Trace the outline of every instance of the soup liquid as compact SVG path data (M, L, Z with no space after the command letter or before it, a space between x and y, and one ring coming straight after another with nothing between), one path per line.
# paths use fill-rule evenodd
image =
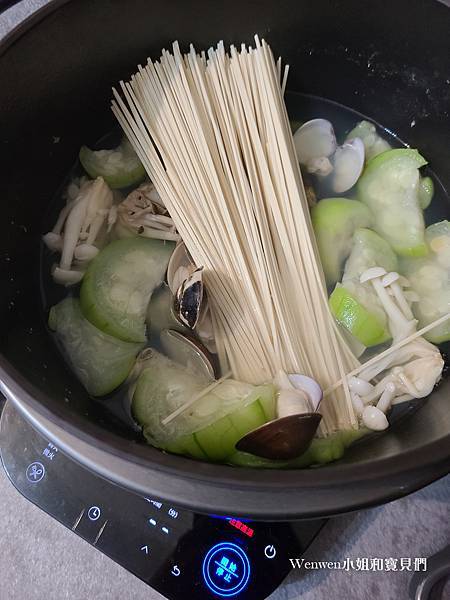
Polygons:
M326 99L305 94L286 93L286 103L293 131L302 123L315 118L328 119L333 125L338 143L343 143L346 136L359 121L371 119L347 107ZM68 288L55 284L50 276L52 264L59 258L44 249L41 253L41 279L42 307L44 311L44 319L47 323L48 309L68 295L78 295L79 286ZM127 386L122 385L113 393L103 397L91 399L101 406L106 419L118 420L132 432L138 433L141 429L132 418ZM431 207L424 212L427 224L444 219L448 216L449 197L438 178L427 166L422 173L433 178L435 190ZM78 160L70 171L60 190L50 206L46 221L52 226L66 200L61 196L72 179L85 174ZM122 136L121 130L117 129L101 138L94 149L113 148L118 145ZM396 405L390 416L391 423L407 413L415 410L424 400ZM376 123L378 133L393 147L408 146L392 132ZM317 178L313 178L313 185L318 200L331 194L320 183ZM158 340L150 338L149 345L160 350ZM340 195L351 198L354 192L350 191ZM129 190L121 190L124 199ZM333 193L334 198L340 194ZM377 347L376 352L381 351Z

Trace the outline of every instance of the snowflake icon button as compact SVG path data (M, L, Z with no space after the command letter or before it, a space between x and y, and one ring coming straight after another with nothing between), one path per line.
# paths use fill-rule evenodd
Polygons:
M45 474L45 469L44 465L40 462L33 462L27 467L26 472L26 479L31 483L38 483L44 478Z

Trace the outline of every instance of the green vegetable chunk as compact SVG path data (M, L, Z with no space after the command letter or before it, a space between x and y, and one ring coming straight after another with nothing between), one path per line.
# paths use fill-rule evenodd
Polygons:
M432 200L434 193L434 185L433 180L429 177L421 177L419 185L419 202L422 209L425 210L430 204Z
M134 364L136 356L142 347L141 343L130 343L119 340L99 330L83 317L78 299L68 297L51 308L49 316L49 327L55 332L57 340L62 346L65 354L73 370L88 392L94 396L101 396L110 392L120 385L127 377Z
M332 313L336 320L342 325L358 340L367 347L378 345L390 339L390 334L386 324L386 317L381 314L370 305L370 298L366 298L360 293L351 294L346 288L338 284L332 293L329 299L329 305Z
M199 399L168 423L164 425L162 420L199 393L212 381L203 379L158 353L154 352L139 377L133 398L132 409L135 418L143 427L143 432L147 440L153 445L172 452L215 461L224 460L235 452L235 445L242 436L275 417L275 389L272 385L256 386L233 380L225 380Z
M289 461L278 461L266 459L242 452L237 451L229 457L228 462L233 465L237 466L255 468L278 469L282 468L284 469L305 468L311 466L316 466L323 465L342 458L347 447L368 433L367 429L362 428L358 430L345 430L339 431L325 438L314 438L308 450L299 457Z
M397 257L387 242L374 232L368 229L361 228L355 231L351 253L346 263L341 285L338 284L329 299L329 305L332 313L338 322L343 326L360 342L367 347L377 345L391 339L386 315L380 302L370 283L359 283L360 275L369 268L379 266L389 272L398 270Z
M363 142L365 150L365 158L366 162L383 152L391 149L390 144L377 134L375 125L369 121L363 120L358 123L353 130L351 130L347 136L346 141L359 137Z
M327 283L331 285L340 279L343 262L351 251L353 232L360 227L369 227L373 220L372 215L365 205L358 201L344 198L328 198L320 201L313 207L311 213L312 221L319 249L321 260Z
M145 342L146 338L145 322L147 307L153 291L162 283L170 256L175 243L138 237L133 237L114 241L104 248L91 262L83 279L80 295L81 305L84 316L101 330L125 341L136 342Z
M146 174L143 166L128 139L124 138L120 145L114 149L93 151L86 146L82 146L79 153L79 159L83 167L90 177L94 179L100 175L112 189L129 187L137 184L143 180Z
M398 270L398 260L396 255L390 245L374 231L364 228L360 228L355 231L352 242L352 247L350 255L346 261L343 278L343 282L347 280L359 279L362 273L369 268L377 266L384 268L388 272Z
M424 236L425 226L419 198L420 179L419 168L428 163L416 150L408 149L394 149L380 154L369 161L357 185L359 199L371 209L375 220L375 229L393 248L397 254L405 256L424 256L427 252Z
M412 304L412 309L415 316L419 321L419 327L423 327L433 322L450 311L450 222L442 221L427 227L425 236L430 251L427 257L415 259L405 258L401 260L401 272L409 279L412 289L419 297L419 301ZM450 340L450 320L434 328L424 335L429 341L438 344Z
M147 327L151 335L158 339L162 330L166 329L170 329L182 332L191 332L188 328L180 323L175 317L172 310L173 300L173 296L168 285L164 284L153 293L147 309L146 319Z

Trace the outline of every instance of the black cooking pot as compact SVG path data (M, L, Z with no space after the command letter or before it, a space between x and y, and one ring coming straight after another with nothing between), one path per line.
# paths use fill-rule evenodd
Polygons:
M212 2L207 0L151 2L147 0L53 0L13 31L0 47L0 125L2 172L0 179L0 386L4 393L39 427L75 458L105 476L136 491L153 494L199 511L243 514L257 518L286 519L332 514L389 500L412 491L450 471L450 382L445 380L416 413L400 420L385 434L353 446L339 462L318 469L281 471L255 470L203 463L162 453L146 444L89 398L67 368L47 334L40 298L39 273L40 236L50 225L45 216L49 201L58 189L83 143L92 143L115 123L108 107L113 83L128 76L147 55L155 56L174 39L204 48L222 38L227 42L250 41L256 31L291 65L289 89L307 92L341 102L377 120L422 151L441 178L444 188L450 189L449 151L450 145L450 8L433 0L402 0L367 3L356 0L287 0L277 3L272 0Z

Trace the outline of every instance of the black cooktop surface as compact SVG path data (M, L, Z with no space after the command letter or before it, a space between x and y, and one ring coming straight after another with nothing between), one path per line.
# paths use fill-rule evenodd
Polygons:
M13 485L28 499L105 554L170 599L208 599L217 598L262 599L267 597L280 585L291 569L289 558L299 557L323 525L323 521L291 523L253 522L242 516L226 516L197 514L167 503L163 499L138 495L94 474L68 457L49 439L42 437L8 402L2 413L0 429L0 448L3 465Z

